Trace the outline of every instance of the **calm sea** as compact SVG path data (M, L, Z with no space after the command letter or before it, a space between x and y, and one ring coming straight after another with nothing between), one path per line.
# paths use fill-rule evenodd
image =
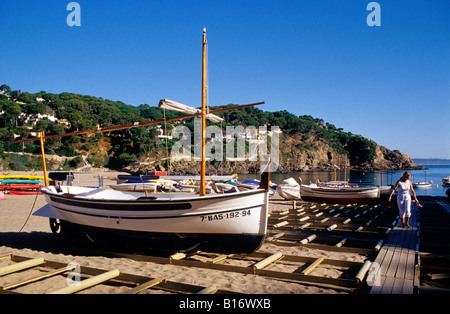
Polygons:
M438 196L446 196L446 191L448 187L442 187L442 178L446 176L450 176L450 165L425 165L426 170L407 170L413 174L412 182L433 182L432 187L430 188L416 188L415 190L417 195ZM394 185L406 170L375 172L347 171L336 171L336 180L346 180L353 183L358 183L362 185ZM271 181L278 184L290 177L294 178L299 183L299 177L301 177L304 184L308 184L317 180L326 181L335 180L335 176L334 172L292 172L288 173L275 173L271 174ZM239 174L239 180L252 179L257 178L257 175L249 175Z

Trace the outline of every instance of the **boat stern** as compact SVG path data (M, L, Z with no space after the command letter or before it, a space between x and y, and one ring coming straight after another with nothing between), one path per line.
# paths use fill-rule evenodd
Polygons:
M63 220L64 218L60 215L58 213L50 204L46 204L46 205L42 207L33 213L34 216L38 216L52 218L59 219Z

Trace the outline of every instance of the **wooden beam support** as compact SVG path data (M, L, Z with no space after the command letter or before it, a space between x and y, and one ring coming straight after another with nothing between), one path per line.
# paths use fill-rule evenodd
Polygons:
M19 282L7 286L1 287L1 289L6 290L8 290L24 285L44 279L52 277L63 273L72 270L76 267L74 264L73 266L69 266L58 269L39 276L35 276Z
M82 281L78 284L76 284L59 289L48 293L49 294L71 294L88 288L97 285L114 278L119 276L121 272L117 269L116 269L93 277Z
M35 258L37 259L33 259L26 261L10 265L0 268L0 276L23 270L29 268L39 265L44 264L45 262L43 258Z
M354 279L358 283L362 282L367 272L372 264L372 262L368 260L367 260L360 269Z
M300 274L307 275L310 273L318 266L324 261L324 259L323 257L319 257L309 266L304 270Z
M197 292L196 294L215 294L218 290L218 288L216 286L212 285L212 286L205 288Z
M166 281L166 279L162 278L156 278L152 280L151 280L136 287L123 293L124 294L136 294L140 292L148 289L157 285L161 283L165 283Z
M252 267L254 271L262 269L266 267L270 264L274 263L282 258L283 258L283 256L281 252L278 252L268 257L257 263Z

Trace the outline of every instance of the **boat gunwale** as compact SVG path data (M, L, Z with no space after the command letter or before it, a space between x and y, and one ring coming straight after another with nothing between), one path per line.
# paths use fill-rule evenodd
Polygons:
M202 196L196 195L198 194L193 194L194 197L172 198L159 199L157 198L145 198L145 196L142 198L124 200L116 199L118 200L104 199L81 198L71 195L66 195L54 193L48 191L44 188L39 190L46 196L59 198L67 200L72 200L84 202L105 203L109 203L113 204L115 203L124 204L131 203L136 205L136 202L140 203L143 205L150 203L178 203L195 202L199 201L219 199L239 197L243 197L255 194L264 193L268 193L268 191L264 189L255 189L244 191L237 192L233 193L213 194ZM130 192L133 193L140 193L138 192ZM123 192L122 190L117 192ZM164 195L170 195L169 193Z

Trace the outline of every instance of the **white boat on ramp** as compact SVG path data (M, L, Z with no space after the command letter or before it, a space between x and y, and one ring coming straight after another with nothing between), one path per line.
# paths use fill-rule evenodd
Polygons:
M255 251L263 242L267 228L268 207L270 175L269 171L270 163L262 168L261 183L257 189L247 191L206 195L205 168L205 137L202 135L202 159L200 174L199 194L191 194L134 192L70 186L47 186L41 189L48 204L37 211L34 215L49 217L51 229L55 233L82 233L95 242L105 242L117 245L134 245L171 250L183 250L195 247L212 251L238 253ZM172 118L177 120L202 116L202 134L205 134L205 120L213 113L257 105L262 103L244 105L210 110L208 115L206 108L206 79L206 30L203 31L202 108L187 116ZM75 134L103 132L160 123L166 121L149 121L77 132ZM48 138L73 135L73 132L62 135L43 136L39 138L43 152L43 139ZM43 156L43 169L46 177L45 157ZM162 100L159 105L169 102ZM185 107L176 104L178 109Z
M281 184L277 186L277 191L280 196L287 200L297 200L301 199L300 192L300 187L298 183L293 178L289 178L284 180L283 180Z
M308 201L326 202L339 203L367 203L379 198L380 198L380 186L372 187L342 186L328 186L324 185L322 186L315 184L306 185L300 184L300 189L301 199Z
M260 189L234 193L205 195L169 193L156 193L150 194L69 186L50 186L40 189L44 194L48 204L33 215L50 217L53 231L63 233L68 230L84 232L93 242L115 239L139 241L153 241L147 243L148 247L183 249L198 245L212 251L217 250L224 252L252 252L262 244L266 232L268 208L268 193L266 189Z

